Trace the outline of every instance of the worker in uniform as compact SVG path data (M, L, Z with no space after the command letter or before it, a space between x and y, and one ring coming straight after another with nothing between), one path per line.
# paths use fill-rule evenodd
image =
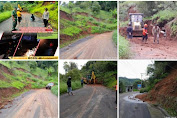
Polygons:
M12 12L12 20L13 24L12 31L13 31L17 30L15 29L17 25L17 9L16 6Z
M142 42L144 42L144 39L146 44L148 37L148 33L147 29L148 25L146 24L144 24L143 33Z
M153 25L152 32L152 33L154 37L154 44L156 41L157 40L158 45L159 43L159 39L160 31L161 31L158 25L156 23L154 27Z

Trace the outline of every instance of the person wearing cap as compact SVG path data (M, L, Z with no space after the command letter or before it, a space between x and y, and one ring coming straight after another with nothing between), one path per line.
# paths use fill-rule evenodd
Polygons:
M156 23L154 27L153 25L152 32L152 33L154 37L154 44L156 41L157 40L158 45L159 43L159 39L160 31L161 31L158 25Z
M71 95L75 95L72 93L71 81L71 77L69 75L67 83L68 89L67 91L68 93L69 96L71 92Z
M132 39L132 34L133 30L130 22L129 25L127 28L127 37L128 39Z
M144 24L143 33L142 42L144 42L144 39L146 44L148 37L147 27L149 26L146 24Z
M47 27L49 18L49 12L47 8L46 7L42 17L43 18L44 26L45 27Z
M13 24L12 31L13 31L17 30L15 29L17 25L17 9L16 6L12 12L12 20Z
M19 25L22 19L22 15L20 9L21 8L17 8L17 13L18 21Z

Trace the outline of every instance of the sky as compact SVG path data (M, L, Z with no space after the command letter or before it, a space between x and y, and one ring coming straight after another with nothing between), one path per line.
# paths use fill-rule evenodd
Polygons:
M79 71L82 67L83 66L89 61L87 60L60 60L59 63L59 73L64 74L65 74L65 71L63 67L64 63L65 62L69 62L67 63L71 62L75 62L78 66Z
M147 73L146 75L147 70L147 66L150 64L152 64L155 62L151 60L119 60L118 65L118 73L119 77L135 78L137 78L141 79L141 73L143 73L142 75L142 79L144 80L148 78Z

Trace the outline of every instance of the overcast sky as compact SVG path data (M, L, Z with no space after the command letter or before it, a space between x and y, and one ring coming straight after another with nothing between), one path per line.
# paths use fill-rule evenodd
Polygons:
M78 66L78 69L81 69L83 65L84 66L88 61L89 60L60 60L59 63L60 61L59 66L59 73L64 74L65 74L65 71L63 67L64 63L65 62L69 62L67 63L71 62L75 62Z
M147 71L147 66L150 64L155 63L151 60L119 60L118 65L118 73L119 77L135 78L137 78L141 79L141 72L142 73L146 73ZM143 74L143 78L142 76L143 79L147 79L149 77L145 75L147 74Z

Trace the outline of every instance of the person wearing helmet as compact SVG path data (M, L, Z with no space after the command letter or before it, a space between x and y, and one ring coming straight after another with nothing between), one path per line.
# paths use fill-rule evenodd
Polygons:
M15 6L14 9L12 12L12 20L13 24L12 31L13 31L17 30L15 29L17 24L17 8Z
M149 27L147 26L149 25L145 24L144 23L143 34L142 42L144 42L144 39L146 44L148 37L147 27Z
M17 13L18 21L19 25L22 19L22 15L20 9L21 8L17 8Z
M68 88L67 93L68 91L68 95L70 95L71 92L71 95L74 95L72 92L71 79L70 75L68 78L67 84Z
M159 27L156 23L154 27L153 25L152 32L152 33L154 37L154 44L157 39L157 41L158 45L159 43L160 28Z
M127 37L128 39L132 39L132 34L133 30L130 22L129 25L127 28Z

